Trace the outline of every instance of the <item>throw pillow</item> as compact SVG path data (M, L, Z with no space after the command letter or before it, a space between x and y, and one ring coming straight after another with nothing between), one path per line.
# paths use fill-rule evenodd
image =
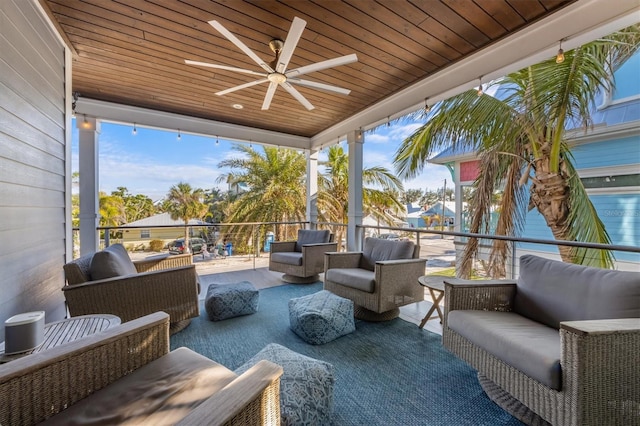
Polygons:
M126 250L121 244L114 244L103 250L95 253L91 262L90 272L92 280L97 280L138 273Z

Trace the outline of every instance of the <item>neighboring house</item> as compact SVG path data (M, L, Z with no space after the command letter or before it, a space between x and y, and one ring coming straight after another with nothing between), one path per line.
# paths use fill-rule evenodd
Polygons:
M172 220L169 213L162 213L123 225L120 229L122 230L122 243L128 248L147 248L151 240L162 240L165 245L178 238L184 238L184 220ZM199 236L203 228L198 228L197 225L207 225L202 221L193 219L188 222L190 226L190 237ZM137 227L134 229L126 229L126 227Z
M614 245L640 246L640 81L640 54L636 54L614 73L616 84L615 91L605 94L593 114L593 128L586 131L582 129L570 130L567 135L578 172L601 219L604 223ZM428 162L445 165L452 171L456 189L456 199L459 206L462 202L462 187L471 185L479 172L478 161L474 152L446 150ZM528 212L522 237L552 240L553 236L543 217L535 209ZM523 243L517 246L517 255L535 253L550 257L558 257L555 246ZM640 255L628 252L614 252L619 269L638 270ZM457 231L467 231L461 207L455 221ZM462 250L462 242L456 245Z

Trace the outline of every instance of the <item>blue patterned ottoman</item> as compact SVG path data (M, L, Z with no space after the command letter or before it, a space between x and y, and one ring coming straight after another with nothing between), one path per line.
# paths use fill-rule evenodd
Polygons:
M289 309L290 327L296 334L308 343L317 345L327 343L339 337L355 331L354 312L354 306L351 300L338 296L326 290L322 290L313 294L289 300Z
M334 369L332 364L305 356L278 344L273 343L268 345L234 372L239 375L246 371L261 360L267 360L279 365L284 369L280 381L280 399L282 426L305 425L314 426L331 424L331 419L333 408Z
M210 284L208 288L205 300L205 306L209 319L213 321L218 321L238 316L252 314L257 311L259 296L259 291L249 282L244 281L233 284Z

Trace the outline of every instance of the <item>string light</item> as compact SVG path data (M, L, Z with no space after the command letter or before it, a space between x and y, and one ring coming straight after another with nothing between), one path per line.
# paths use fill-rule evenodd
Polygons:
M428 103L428 98L425 98L425 105L424 110L425 114L428 114L431 110L431 108Z
M390 116L388 116L387 119L387 127L390 127L391 125L390 120Z
M215 145L218 146L219 146L219 143L218 136L216 136L216 140Z
M177 140L180 141L181 139L181 134L180 129L178 129Z
M85 113L84 118L82 125L83 128L87 129L91 128L91 124L89 123L87 119L86 115Z
M563 49L562 48L562 40L560 40L559 50L558 51L556 57L556 63L559 64L563 62L564 62L565 58Z
M479 77L479 80L480 84L477 90L477 94L478 96L482 96L484 92L483 90L482 77Z
M135 121L133 124L132 134L133 136L137 135L137 129Z

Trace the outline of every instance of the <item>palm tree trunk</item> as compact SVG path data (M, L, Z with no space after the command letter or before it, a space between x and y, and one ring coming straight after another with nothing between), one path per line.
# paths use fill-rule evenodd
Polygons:
M540 213L544 218L553 235L556 240L573 240L570 235L568 227L570 190L567 181L567 177L560 173L547 172L548 161L541 160L536 161L536 176L530 189L531 196L529 204L535 206ZM559 253L564 262L572 262L572 251L570 246L558 246Z

